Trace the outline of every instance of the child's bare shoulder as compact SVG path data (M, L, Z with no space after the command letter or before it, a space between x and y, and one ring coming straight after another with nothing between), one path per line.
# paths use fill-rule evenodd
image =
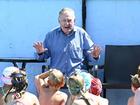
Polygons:
M58 96L60 100L62 100L66 101L68 97L68 95L64 92L58 91L57 94L57 98Z
M55 96L57 97L55 98L57 103L64 103L65 104L67 100L68 96L66 93L59 91L58 90Z
M59 91L58 90L57 95L65 97L67 97L67 94L65 92Z

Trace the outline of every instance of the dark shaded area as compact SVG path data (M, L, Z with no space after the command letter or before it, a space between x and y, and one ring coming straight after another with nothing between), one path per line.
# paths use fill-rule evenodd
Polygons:
M140 64L140 45L106 45L105 48L105 56L104 73L104 79L103 88L106 89L129 89L131 84L130 77L131 73L132 75L136 73L137 73L137 69L139 64ZM105 95L106 90L105 92L104 90L104 98L106 94Z

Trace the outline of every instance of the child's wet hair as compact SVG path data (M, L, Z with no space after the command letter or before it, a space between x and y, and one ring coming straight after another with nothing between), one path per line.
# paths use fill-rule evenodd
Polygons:
M136 89L140 87L140 64L138 67L137 74L133 75L131 75L131 84L134 85L132 86L136 88Z
M60 70L55 69L51 69L48 77L48 85L56 88L59 88L64 86L65 80L63 74Z

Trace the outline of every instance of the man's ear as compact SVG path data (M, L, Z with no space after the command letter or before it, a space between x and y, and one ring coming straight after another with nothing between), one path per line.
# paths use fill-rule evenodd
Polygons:
M76 19L74 19L74 24L76 21Z
M58 17L58 21L60 24L60 19Z

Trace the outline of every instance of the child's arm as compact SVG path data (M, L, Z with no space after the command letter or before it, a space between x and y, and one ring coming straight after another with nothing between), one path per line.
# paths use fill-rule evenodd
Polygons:
M46 71L48 72L45 72L35 76L35 84L38 92L39 94L41 90L45 87L46 87L46 82L43 80L46 79L48 77L51 71Z

